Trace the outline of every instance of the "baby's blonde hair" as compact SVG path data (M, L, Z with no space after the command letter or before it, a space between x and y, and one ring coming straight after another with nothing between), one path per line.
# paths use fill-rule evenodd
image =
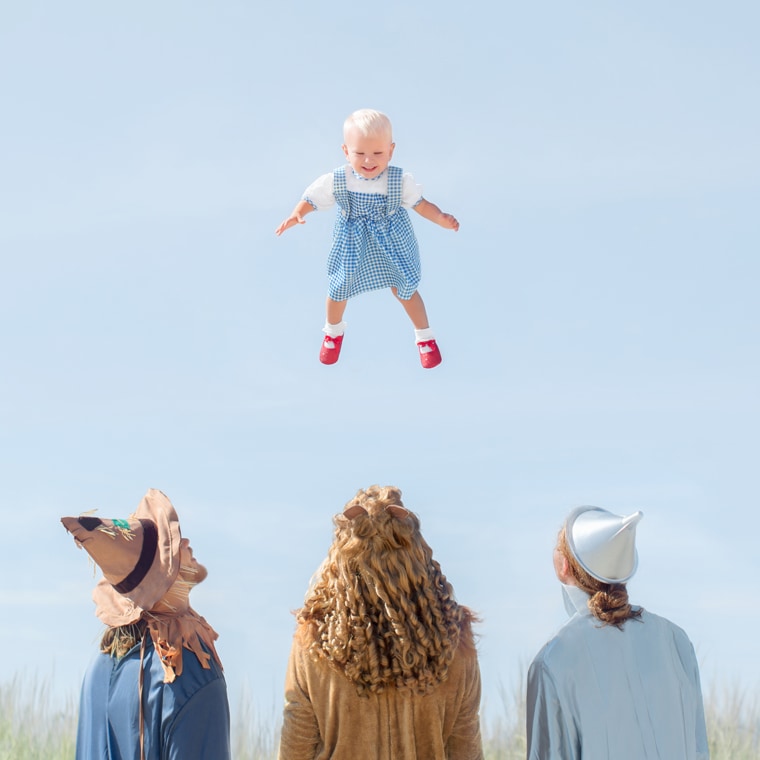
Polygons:
M316 575L303 606L296 614L299 625L299 638L312 657L342 672L356 687L360 695L382 692L388 686L424 695L446 679L449 667L459 647L474 648L471 624L475 618L469 609L457 603L452 588L420 532L418 517L403 507L400 490L394 487L373 486L359 493L346 506L347 511L335 517L335 538L324 563Z
M392 142L392 126L389 117L381 112L371 109L361 109L354 112L347 117L344 123L344 137L350 129L355 128L365 137L386 136Z

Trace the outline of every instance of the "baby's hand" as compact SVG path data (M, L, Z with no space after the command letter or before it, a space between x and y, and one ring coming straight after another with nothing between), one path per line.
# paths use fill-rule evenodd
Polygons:
M276 236L280 236L285 230L289 229L297 224L305 224L305 220L301 215L297 214L293 214L283 221L275 231Z
M453 215L446 213L442 213L439 221L439 225L447 229L453 229L454 231L458 231L460 225L457 219Z

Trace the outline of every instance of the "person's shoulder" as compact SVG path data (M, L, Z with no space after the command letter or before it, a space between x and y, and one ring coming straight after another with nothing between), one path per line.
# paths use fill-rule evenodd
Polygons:
M531 662L528 671L528 681L530 683L547 678L553 679L552 673L557 672L561 672L562 666L565 661L565 657L563 653L565 648L556 634L542 646Z
M474 666L478 667L478 653L474 638L471 631L465 631L461 636L454 654L451 665L454 668L459 668L466 669Z
M543 663L548 666L555 660L566 662L573 657L573 651L587 647L587 638L589 629L593 628L592 619L589 615L574 615L547 641L534 658L534 662Z
M214 658L212 653L203 648L209 656L208 667L204 667L198 658L191 650L184 648L182 658L182 673L175 678L173 682L164 684L164 686L189 696L199 691L208 685L217 681L226 684L222 667ZM160 668L160 659L156 653L155 660Z
M682 628L669 619L661 615L652 612L642 607L639 621L653 627L658 627L668 629L677 632L685 633Z
M691 646L690 638L684 629L669 619L642 608L642 612L639 621L645 625L670 634L675 641Z
M331 185L336 174L345 167L339 167L320 175L309 184L307 190L323 185Z
M99 651L91 660L85 672L84 679L85 686L91 685L101 681L106 681L110 680L120 664L118 660L103 652Z
M309 626L304 624L299 624L293 636L291 644L291 656L297 669L303 672L317 672L322 670L327 664L323 658L315 655L312 648L314 642L313 633Z

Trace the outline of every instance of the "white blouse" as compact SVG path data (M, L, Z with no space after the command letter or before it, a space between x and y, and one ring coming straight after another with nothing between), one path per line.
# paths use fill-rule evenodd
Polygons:
M311 183L303 193L302 200L309 202L319 211L328 209L336 203L333 187L333 171L321 176ZM387 171L372 179L367 179L359 176L346 164L346 186L348 191L375 194L388 194L388 180ZM422 200L422 186L416 183L411 173L404 172L402 180L402 206L406 208L412 208Z

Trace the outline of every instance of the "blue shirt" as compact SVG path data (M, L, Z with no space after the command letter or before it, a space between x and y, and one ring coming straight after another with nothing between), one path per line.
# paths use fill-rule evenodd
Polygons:
M640 618L626 621L622 630L604 625L590 613L585 603L589 596L573 588L576 610L570 620L539 652L529 669L527 703L528 760L696 760L706 760L709 756L698 666L693 646L682 629L662 617L643 611Z
M183 673L172 683L163 683L164 671L148 635L143 665L144 746L146 760L230 760L230 719L225 680L221 669L212 657L209 669L204 669L193 653L186 649L183 654ZM140 647L139 643L119 660L101 652L92 662L85 676L81 693L76 755L76 760L140 760L138 691L140 660Z

